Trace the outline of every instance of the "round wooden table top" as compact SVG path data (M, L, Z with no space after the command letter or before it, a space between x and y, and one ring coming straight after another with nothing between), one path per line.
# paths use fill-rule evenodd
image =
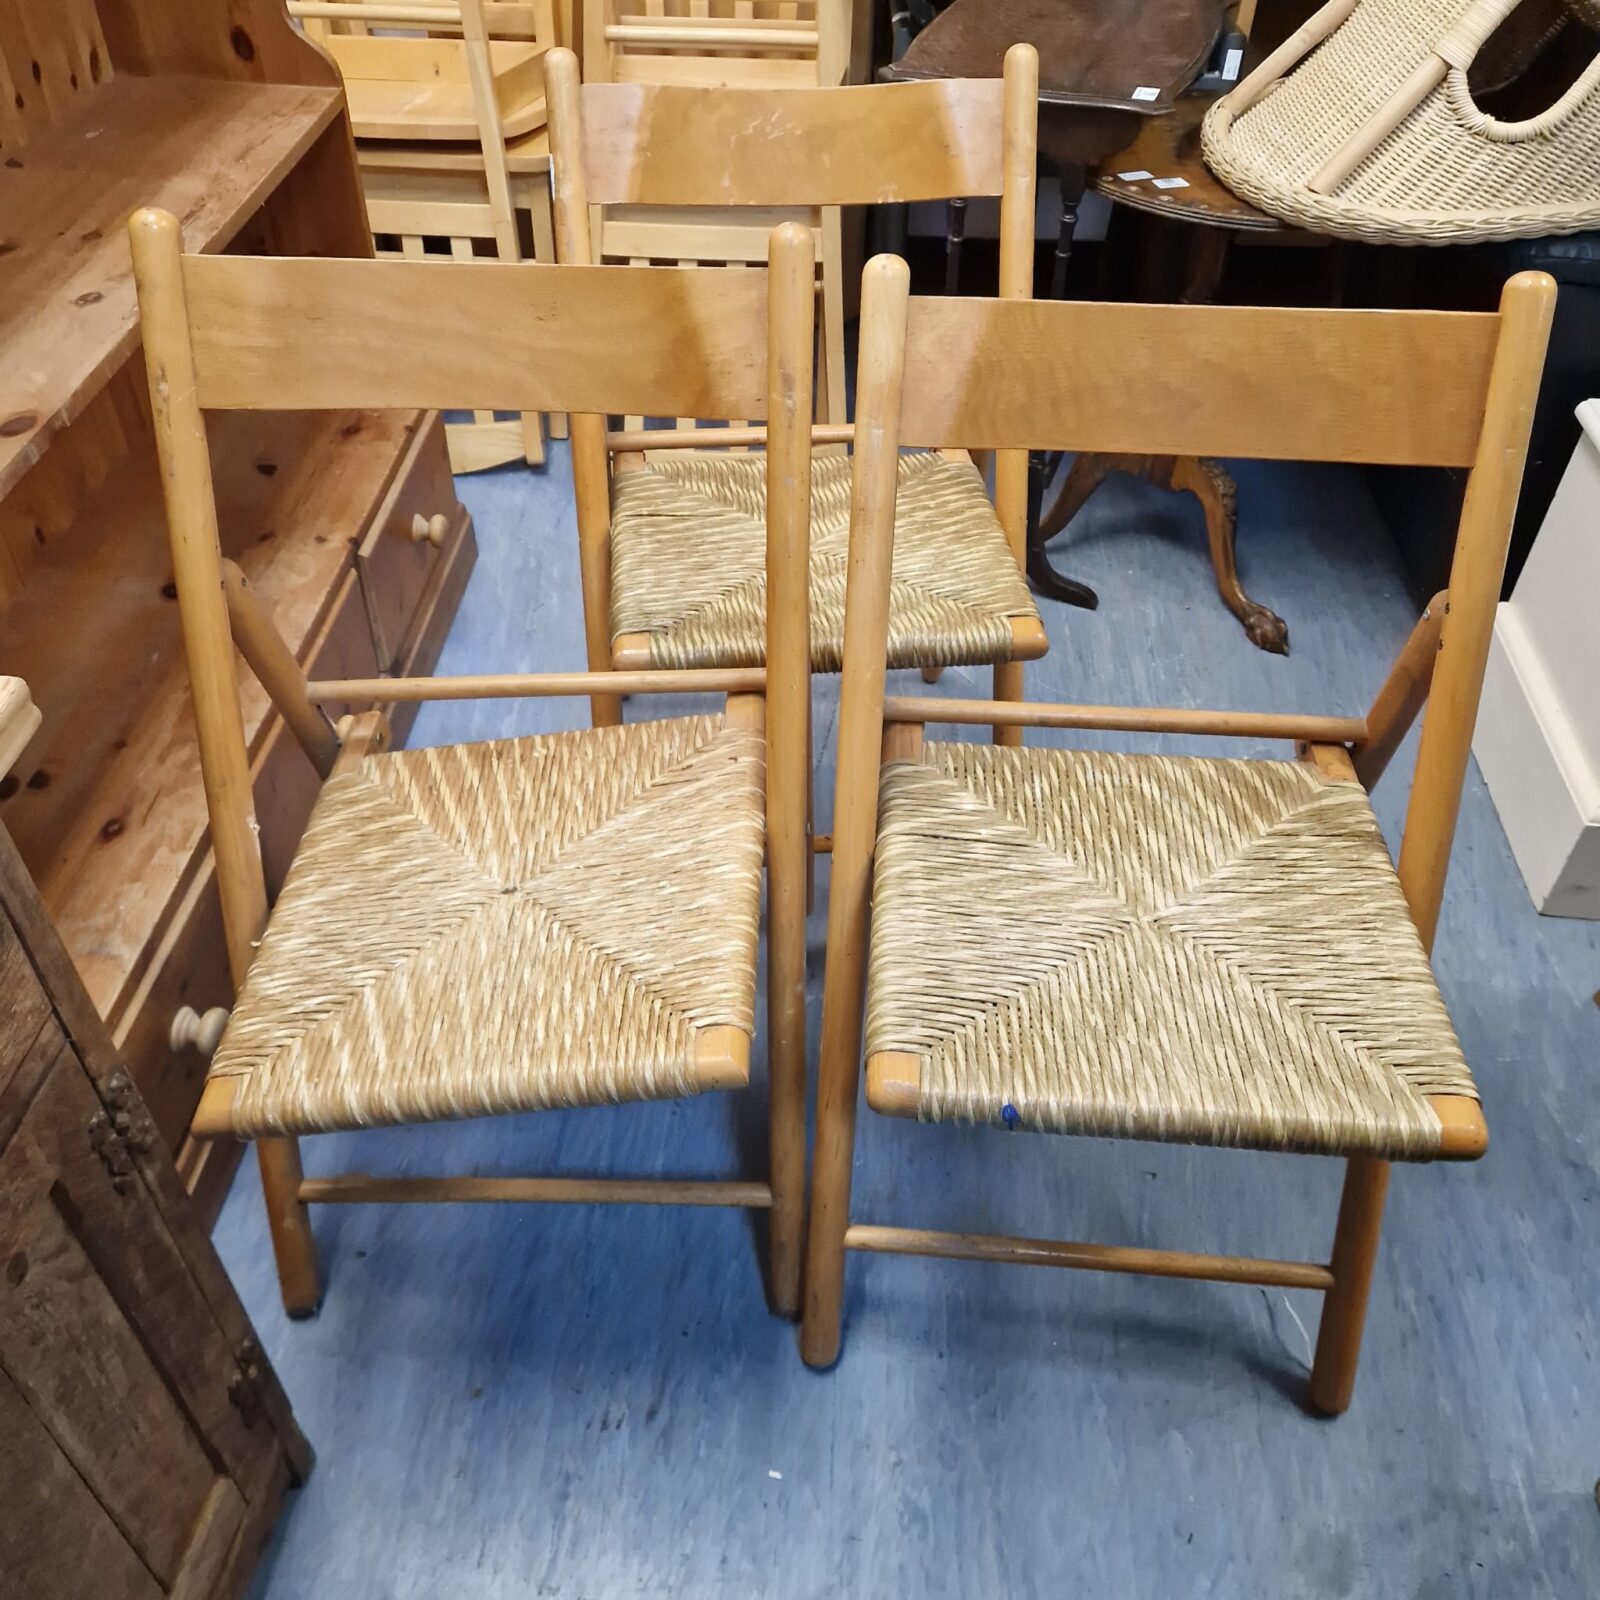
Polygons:
M1205 226L1262 233L1288 232L1286 225L1233 194L1206 167L1200 149L1201 122L1216 98L1209 95L1188 95L1177 100L1170 114L1141 119L1130 143L1114 155L1098 161L1091 179L1094 188L1116 202L1158 215ZM1157 188L1155 179L1182 178L1183 186ZM1131 178L1119 174L1148 173L1149 177Z

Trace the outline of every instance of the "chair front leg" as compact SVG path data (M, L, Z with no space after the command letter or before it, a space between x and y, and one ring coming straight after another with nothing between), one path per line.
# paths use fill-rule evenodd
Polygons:
M1348 1160L1331 1262L1335 1286L1326 1292L1309 1388L1310 1403L1317 1410L1329 1416L1344 1413L1351 1401L1358 1365L1373 1272L1377 1258L1390 1169L1388 1162L1371 1157L1354 1157Z
M298 1140L290 1136L257 1139L256 1149L269 1227L280 1283L280 1290L286 1313L295 1319L308 1318L316 1313L322 1294L316 1247L306 1206L299 1196L303 1175Z

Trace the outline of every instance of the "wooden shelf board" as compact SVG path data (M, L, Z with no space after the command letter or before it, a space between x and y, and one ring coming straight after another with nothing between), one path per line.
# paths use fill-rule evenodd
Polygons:
M341 94L336 88L244 83L179 76L152 78L120 76L107 83L59 128L0 163L0 345L7 353L0 385L0 497L8 491L132 353L138 343L135 295L124 225L140 205L160 205L182 218L186 246L192 250L221 250L322 131L340 114Z
M14 775L21 783L0 802L0 817L20 848L98 1010L114 1027L199 860L206 819L155 462L141 452L113 473L65 539L56 542L0 617L0 670L27 679L45 722ZM293 650L301 654L311 642L352 559L352 548L386 489L420 416L416 412L220 413L209 421L225 551L239 561ZM267 698L242 663L239 672L247 735L254 751L265 734ZM92 619L99 638L91 647L72 626L77 618Z

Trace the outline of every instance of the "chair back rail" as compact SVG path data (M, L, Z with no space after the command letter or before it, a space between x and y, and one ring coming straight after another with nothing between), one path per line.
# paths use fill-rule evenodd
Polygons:
M1033 448L1104 452L1470 467L1476 459L1488 385L1501 334L1501 318L1475 313L1316 310L914 297L909 302L904 406L898 425L903 445Z
M999 132L1006 85L999 79L889 85L767 90L732 87L712 91L659 84L587 84L582 91L582 150L591 204L683 205L802 206L892 203L1001 194L1004 168Z
M189 309L199 405L206 409L299 409L396 406L601 413L666 407L670 414L722 419L767 417L767 272L758 269L688 272L665 268L574 267L527 263L242 258L220 256L184 256L181 277Z

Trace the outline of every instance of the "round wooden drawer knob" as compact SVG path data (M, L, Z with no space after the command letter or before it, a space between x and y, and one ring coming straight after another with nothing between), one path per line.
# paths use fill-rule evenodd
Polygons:
M437 514L428 519L419 514L414 516L411 528L411 537L414 543L426 542L439 549L442 545L450 525L449 518L444 514Z
M209 1058L214 1052L230 1019L228 1008L216 1007L209 1009L202 1015L189 1006L184 1006L175 1013L170 1026L169 1039L171 1048L176 1051L194 1049Z

